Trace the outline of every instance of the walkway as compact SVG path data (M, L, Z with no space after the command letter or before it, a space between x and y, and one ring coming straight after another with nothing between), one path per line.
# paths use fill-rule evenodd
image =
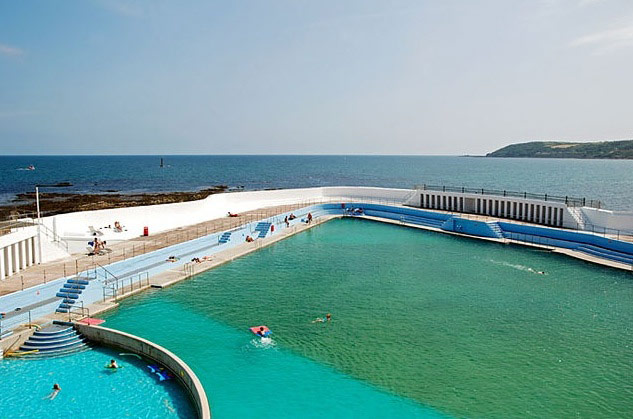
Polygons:
M29 267L10 277L0 282L0 296L81 272L93 268L96 263L105 265L143 254L210 234L230 230L247 223L266 218L306 206L302 204L297 204L263 208L242 213L237 217L226 217L207 221L202 223L167 231L114 244L109 247L111 251L102 255L94 256L87 256L83 254L78 254L59 260Z
M274 216L288 211L292 211L306 206L305 202L297 204L263 208L243 213L238 217L227 217L211 220L197 224L118 243L111 246L111 252L97 256L87 256L80 253L61 260L32 266L0 282L0 296L90 269L97 263L105 265L139 255L151 252L168 246L187 241L210 234L230 230L247 223ZM422 209L426 211L455 215L462 218L487 222L496 221L502 221L533 226L537 224L516 220L484 215L469 214L435 209ZM372 203L372 199L354 198L331 198L332 201L353 203L357 202ZM633 236L603 234L595 232L594 234L614 239L633 242ZM399 205L391 201L388 205ZM589 231L578 231L591 234L593 233ZM380 199L375 203L383 203ZM568 231L576 230L560 229ZM542 226L551 228L557 227Z

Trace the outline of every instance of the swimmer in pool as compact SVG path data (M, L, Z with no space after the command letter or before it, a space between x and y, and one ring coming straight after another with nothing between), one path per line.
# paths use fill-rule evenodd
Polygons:
M52 391L49 395L46 396L42 399L47 399L51 400L55 399L58 394L61 390L61 388L56 382L53 386Z
M111 359L110 364L106 367L109 368L116 369L120 367L118 366L117 362L113 359Z
M326 317L322 318L316 318L316 319L311 322L313 323L323 323L331 321L331 314L327 312Z

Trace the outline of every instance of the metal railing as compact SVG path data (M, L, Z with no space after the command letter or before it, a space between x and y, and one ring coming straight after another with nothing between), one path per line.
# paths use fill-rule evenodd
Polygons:
M51 242L56 244L61 247L67 252L69 251L69 245L67 241L62 238L55 232L42 223L39 223L40 233L43 233ZM37 221L34 225L38 225Z
M580 226L580 224L576 222L576 227L571 229L581 232L590 233L597 235L601 235L604 237L609 237L617 239L615 240L633 241L633 231L627 230L614 229L600 226L597 226L593 224L587 223L584 224L584 228Z
M113 275L108 280L104 281L103 288L103 301L110 299L116 300L123 295L128 294L136 290L139 290L149 286L149 272L141 272L141 273L130 275L123 278L119 278Z
M194 266L194 264L198 262L188 262L183 265L183 271L186 278L188 278L194 275L195 271Z
M505 197L527 199L531 199L552 202L563 203L568 206L584 206L596 208L602 208L601 201L569 196L564 196L545 194L538 194L526 192L521 192L480 188L475 188L429 185L424 184L420 185L414 185L414 189L419 190L423 190L443 192L465 193L483 195L501 196Z
M27 310L18 315L14 315L9 319L5 319L4 316L0 316L0 338L6 332L14 329L22 325L29 328L36 327L40 326L33 324L32 310Z
M88 317L90 317L90 313L88 308L83 306L85 305L84 304L82 300L79 304L74 304L69 306L68 311L68 322L72 321L72 316L75 315L79 318L82 319Z
M552 245L553 239L535 235L531 235L523 233L510 233L506 232L504 236L507 241L511 243L523 244L527 243L533 245L538 245L549 249L553 249L556 247L554 243Z

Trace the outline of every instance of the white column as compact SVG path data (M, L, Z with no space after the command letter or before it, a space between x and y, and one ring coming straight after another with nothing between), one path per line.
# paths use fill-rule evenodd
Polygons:
M0 248L0 280L4 279L6 277L5 266L5 248Z
M30 244L31 263L32 265L37 263L37 261L36 243L37 237L35 236L33 237L31 237Z
M13 263L13 269L15 274L19 273L21 271L20 270L19 248L18 243L15 243L11 245L12 249Z
M12 275L14 271L13 264L13 249L12 245L8 245L5 249L6 255L6 276L8 276Z
M32 237L30 237L25 240L25 249L26 267L30 267L33 263L32 254Z
M21 269L25 269L27 265L25 243L26 245L26 238L18 243L17 242L18 247L19 265Z
M33 253L33 260L35 264L37 264L41 263L40 256L38 251L39 243L39 237L33 237L33 243L32 241L33 247L32 249Z

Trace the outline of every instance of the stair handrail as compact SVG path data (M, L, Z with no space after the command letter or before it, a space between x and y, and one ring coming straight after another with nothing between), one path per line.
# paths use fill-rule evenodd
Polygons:
M67 241L63 239L54 231L45 225L45 224L41 222L40 221L39 226L42 232L43 231L45 236L52 239L52 243L56 243L59 245L61 244L68 253L69 245Z
M80 317L83 318L90 317L89 309L86 307L84 307L84 304L82 300L80 305L76 304L69 305L68 312L69 317L69 321L72 321L73 308L76 308L80 310Z
M415 188L405 196L402 200L402 205L410 205L409 201L411 200L418 195L418 194L420 190Z
M95 263L95 274L97 277L97 267L101 268L102 269L114 279L108 279L106 275L104 278L104 284L108 284L121 280L118 277L105 267L100 264L96 262Z

